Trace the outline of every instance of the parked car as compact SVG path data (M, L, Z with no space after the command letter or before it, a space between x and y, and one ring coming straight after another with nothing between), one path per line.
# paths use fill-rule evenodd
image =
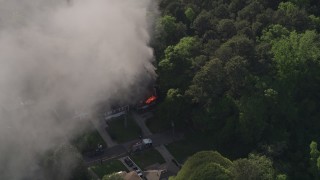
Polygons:
M136 169L136 173L141 177L143 177L142 171L138 169L137 171Z
M134 166L133 165L133 163L127 156L124 160L125 163L130 167Z
M152 140L148 138L144 139L142 139L142 140L132 145L131 148L130 152L136 152L141 151L145 149L147 149L151 147L152 147Z

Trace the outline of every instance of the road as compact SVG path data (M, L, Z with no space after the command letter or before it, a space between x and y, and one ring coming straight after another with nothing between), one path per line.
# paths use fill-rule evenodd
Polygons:
M112 158L124 156L128 154L128 150L130 149L131 145L139 141L139 139L136 139L122 144L116 145L112 147L105 149L103 153L99 155L91 156L90 155L84 156L85 165L90 166L97 163L98 163L102 161L106 161ZM152 139L153 143L153 145L157 150L157 148L162 146L179 140L183 138L183 134L175 133L175 135L173 138L172 131L166 131L166 132L154 134L145 137L143 138L148 138Z

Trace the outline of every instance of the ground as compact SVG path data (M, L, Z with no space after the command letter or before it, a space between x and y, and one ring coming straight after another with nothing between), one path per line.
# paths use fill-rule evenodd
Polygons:
M153 144L155 148L149 149L129 156L142 170L146 170L148 168L165 168L173 172L171 168L170 163L172 163L172 159L175 159L165 147L164 145L183 138L182 134L177 132L175 138L170 130L162 133L152 134L145 124L145 119L152 117L151 113L140 114L133 112L128 115L127 128L124 124L125 122L123 116L108 122L108 126L107 131L104 131L106 135L111 136L110 139L112 138L120 144L113 147L110 147L104 151L104 154L98 157L89 157L85 159L87 166L91 166L95 164L100 162L101 159L118 158L126 153L131 145L138 140L140 135L144 138L150 138L153 140ZM125 149L125 152L119 154L119 148ZM160 163L164 166L159 167ZM166 128L162 129L166 131Z
M123 116L121 116L108 122L108 126L107 130L113 140L118 141L116 142L121 143L126 142L131 140L136 139L141 135L141 131L134 121L131 116L128 116L127 119L127 127L125 127L125 117Z
M147 127L149 128L152 133L157 133L165 131L171 128L171 125L169 121L166 122L161 120L161 119L156 116L154 116L152 117L147 119L146 122Z
M167 148L170 152L176 159L179 163L184 163L187 159L190 156L199 151L216 149L214 147L209 145L210 139L209 140L206 136L194 134L190 134L184 139L170 144L166 146Z
M94 166L89 167L93 172L101 178L105 175L111 174L115 172L123 171L127 171L127 168L123 165L121 161L117 160L111 160L109 161L101 163L103 164L98 164Z
M75 139L73 140L73 144L81 153L85 153L89 152L97 150L96 149L98 144L101 144L104 148L108 148L106 144L98 132L92 126L92 129L87 131L79 136Z
M157 163L161 164L165 162L165 161L161 155L160 156L159 152L152 148L152 149L145 150L130 156L131 159L142 169L144 169L149 166Z

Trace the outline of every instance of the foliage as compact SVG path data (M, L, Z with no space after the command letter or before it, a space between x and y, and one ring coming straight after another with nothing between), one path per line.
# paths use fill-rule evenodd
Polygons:
M275 175L274 170L272 165L272 161L265 156L260 156L252 154L250 154L248 158L243 159L239 159L233 162L233 166L232 171L235 176L235 180L241 180L246 179L251 180L255 179L264 180L272 180L275 178L274 173Z
M264 180L272 180L276 178L275 171L273 167L273 163L270 159L265 156L258 155L254 154L250 154L248 158L244 158L238 159L232 162L227 158L223 157L222 155L215 151L203 151L197 153L190 157L188 159L185 163L182 168L175 177L169 178L172 180L189 179L187 180L204 179L208 179L227 180L231 179L238 180L257 180L255 179ZM276 177L279 179L285 179L285 175L279 175Z
M191 58L193 54L197 54L199 49L199 43L196 37L183 37L179 42L179 43L174 46L168 46L165 51L165 58L159 62L159 73L161 76L160 81L165 82L163 88L168 89L177 87L184 88L188 85L188 81L185 80L191 79L192 74L190 73L191 67L191 62L192 64ZM174 76L176 78L170 78Z
M315 179L318 179L320 176L320 153L318 149L317 144L316 142L312 141L310 145L310 157L311 171Z
M208 151L202 151L204 152L199 152L189 158L188 159L185 163L182 168L179 172L176 177L173 178L173 180L182 180L191 179L189 180L202 179L208 180L211 179L226 179L224 180L229 179L232 177L230 171L227 169L232 166L232 162L229 160L225 158L220 154L218 152Z
M294 31L287 37L282 38L277 41L273 43L272 51L274 54L274 58L276 62L279 76L283 77L294 76L299 76L300 73L304 73L306 69L306 65L308 61L312 61L318 63L320 55L320 50L318 47L319 45L317 32L313 31L307 31L303 34L299 34Z
M319 14L320 2L315 0L277 0L273 1L255 0L219 0L215 1L203 0L161 0L160 5L161 15L157 29L160 35L155 37L155 51L157 63L158 82L163 100L159 105L155 118L170 125L170 121L174 121L176 127L205 135L214 140L209 142L210 146L219 147L219 151L243 157L251 152L265 153L272 158L277 166L277 172L282 172L285 176L278 175L278 179L313 179L307 145L313 140L320 138L319 128L320 108L320 47L320 19ZM217 172L223 172L218 166L209 164ZM285 148L277 149L279 144L285 144ZM318 163L318 159L312 162Z
M172 126L172 122L175 127L173 128L182 128L181 126L185 124L187 117L183 112L187 111L188 108L190 108L188 104L182 96L182 95L179 89L168 89L166 97L161 105L159 105L156 111L156 118L158 117L159 119L156 120L161 121L163 121L162 122L158 128L164 126L168 129L173 127ZM161 113L161 116L157 115Z
M190 6L189 9L188 7L185 11L185 14L189 21L192 22L194 21L192 20L194 20L196 15L194 11Z
M281 175L277 175L276 180L287 180L287 176L283 174L279 174Z

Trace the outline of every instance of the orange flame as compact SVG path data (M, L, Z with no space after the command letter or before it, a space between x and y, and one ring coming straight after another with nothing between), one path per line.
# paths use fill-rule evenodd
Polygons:
M152 96L148 98L145 102L147 104L149 104L155 101L157 98L156 96L152 95Z

